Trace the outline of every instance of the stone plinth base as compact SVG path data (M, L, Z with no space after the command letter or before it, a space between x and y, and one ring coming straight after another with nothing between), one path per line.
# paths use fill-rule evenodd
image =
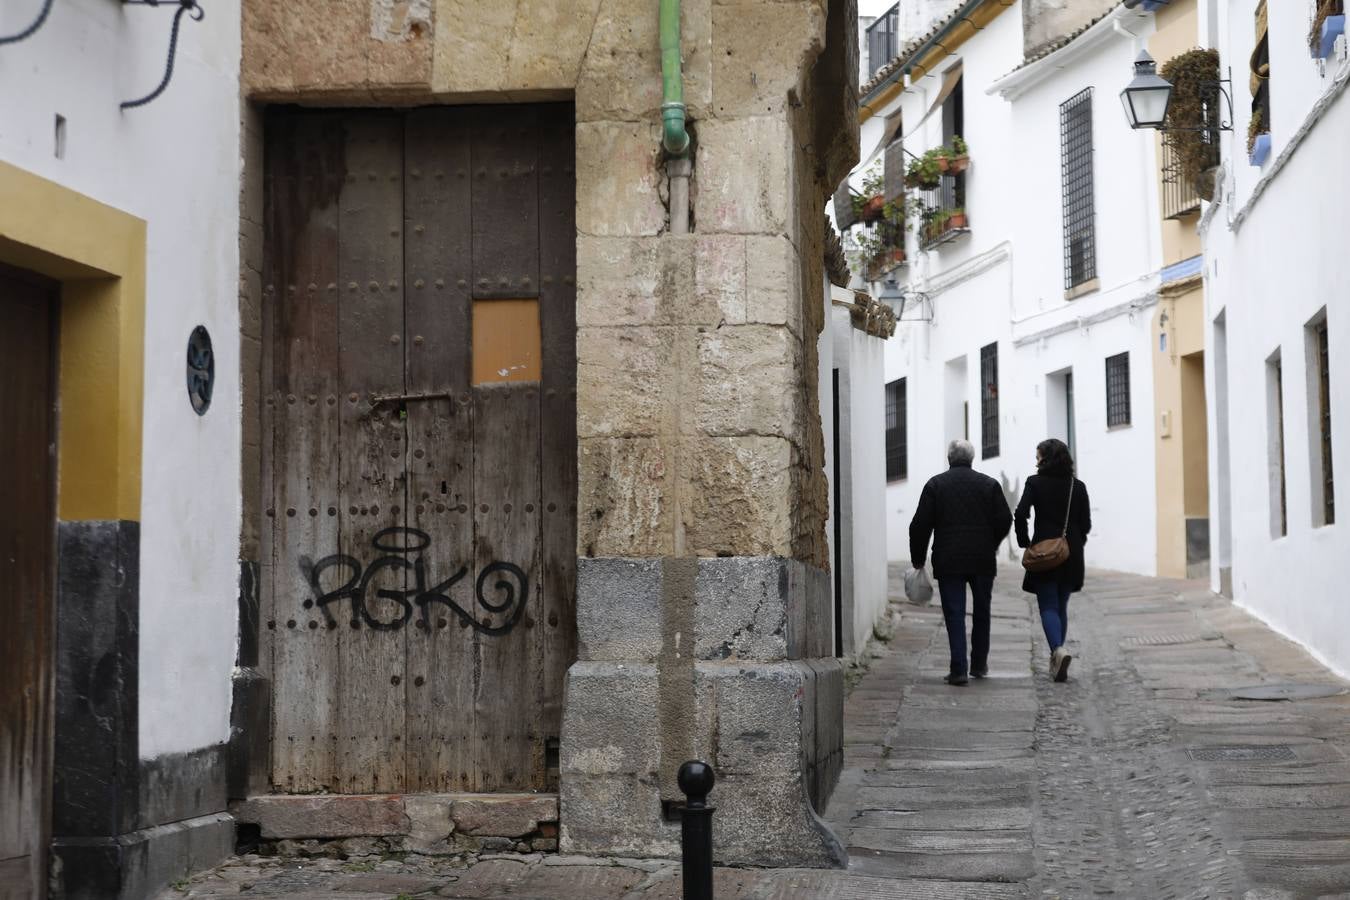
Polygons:
M260 795L231 805L231 811L238 823L256 825L262 838L269 840L324 840L384 838L393 848L428 854L461 852L467 849L507 850L514 849L556 850L558 827L558 797L551 794L521 794L417 793L401 795Z
M836 783L842 762L842 671L837 660L823 656L831 642L828 575L795 561L771 558L723 558L698 560L581 560L577 617L582 659L569 670L561 749L561 847L567 853L673 857L679 854L678 794L672 779L681 761L698 757L712 764L718 777L714 792L714 855L719 863L773 866L840 866L847 860L841 845L819 815Z

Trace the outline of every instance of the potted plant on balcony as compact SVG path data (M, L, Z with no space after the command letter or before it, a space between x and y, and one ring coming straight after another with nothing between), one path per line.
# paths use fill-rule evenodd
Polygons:
M1264 121L1262 109L1258 107L1253 109L1248 130L1248 146L1249 162L1252 166L1260 167L1264 164L1269 155L1271 147L1271 140L1269 132L1269 127Z
M884 175L879 165L875 164L864 173L861 194L852 198L855 217L863 223L870 224L883 217L885 204L884 191Z
M931 190L939 185L942 171L939 162L939 153L935 150L929 150L923 156L913 159L906 168L905 182L908 187Z
M945 224L944 231L967 228L968 226L968 216L963 208L958 207L950 210L946 210Z
M947 171L952 174L958 174L965 171L969 165L968 148L963 138L959 135L953 137L951 148L947 149Z
M1314 58L1325 59L1329 58L1337 37L1345 32L1345 18L1343 0L1319 0L1309 33L1308 40L1311 53Z
M946 231L947 218L947 210L936 208L925 208L921 214L921 231L924 244L931 244Z

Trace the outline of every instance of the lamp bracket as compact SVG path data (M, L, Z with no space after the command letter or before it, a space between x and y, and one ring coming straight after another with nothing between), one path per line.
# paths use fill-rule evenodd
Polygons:
M155 7L176 7L172 25L165 69L164 74L158 86L150 93L140 98L122 102L119 107L124 110L140 107L148 104L156 99L167 89L173 73L180 26L183 17L186 13L195 21L201 21L205 14L203 8L194 0L122 0L123 5L137 5Z
M1197 82L1200 86L1212 88L1225 100L1227 108L1227 117L1225 121L1222 108L1219 112L1219 123L1215 126L1202 125L1198 126L1160 127L1156 130L1164 133L1173 132L1200 132L1214 136L1213 140L1217 144L1217 133L1226 131L1233 132L1234 110L1231 92L1232 88L1231 67L1229 67L1228 77L1215 80L1205 80Z

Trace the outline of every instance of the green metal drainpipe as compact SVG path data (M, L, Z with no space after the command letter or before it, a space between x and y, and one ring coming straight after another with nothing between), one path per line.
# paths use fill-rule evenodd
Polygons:
M686 108L683 99L682 64L680 46L680 0L660 0L659 13L659 27L662 67L663 93L662 113L663 123L663 148L670 157L682 157L688 152L690 140L685 125Z

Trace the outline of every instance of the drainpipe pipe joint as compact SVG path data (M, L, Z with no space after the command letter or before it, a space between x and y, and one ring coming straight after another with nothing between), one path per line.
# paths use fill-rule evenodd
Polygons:
M667 101L662 104L663 134L663 148L668 155L674 157L682 157L688 152L690 141L685 125L686 115L686 107L683 102L673 101Z

